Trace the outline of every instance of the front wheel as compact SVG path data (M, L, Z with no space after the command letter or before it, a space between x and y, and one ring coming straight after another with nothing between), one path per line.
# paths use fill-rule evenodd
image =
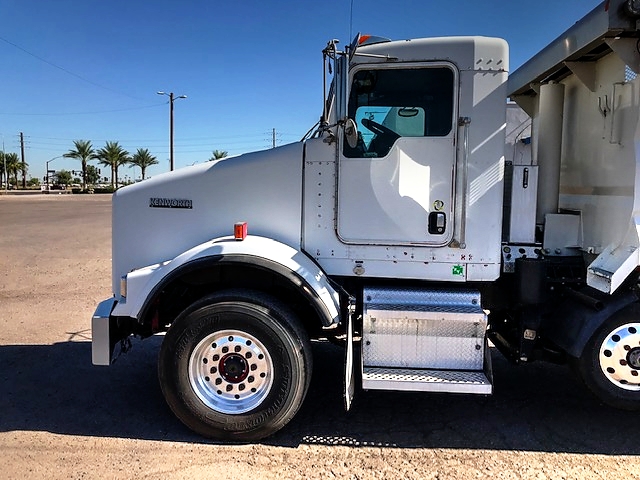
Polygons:
M158 367L160 384L167 403L179 419L188 427L201 435L219 440L248 441L258 440L274 433L288 423L301 406L310 381L312 359L308 337L294 314L284 305L275 299L260 293L241 290L230 290L209 296L193 304L180 314L167 333L161 348Z
M576 362L577 371L586 386L604 403L617 408L628 410L640 410L640 305L633 304L612 315L592 337L586 345L582 355Z

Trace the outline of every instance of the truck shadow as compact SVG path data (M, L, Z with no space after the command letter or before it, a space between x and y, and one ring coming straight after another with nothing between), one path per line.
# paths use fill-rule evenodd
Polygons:
M342 400L343 350L327 343L314 344L314 378L302 409L286 428L263 443L271 445L294 447L303 444L392 447L399 448L452 448L608 454L639 454L640 448L634 438L639 425L638 413L617 411L601 405L577 383L565 367L537 364L514 368L494 352L495 394L489 397L399 392L358 392L351 413L344 412ZM53 345L0 345L0 378L4 393L0 397L0 431L45 431L68 435L82 435L205 443L202 438L191 433L173 416L164 402L156 377L156 360L160 337L135 343L133 352L122 356L109 369L90 365L90 342L61 342Z

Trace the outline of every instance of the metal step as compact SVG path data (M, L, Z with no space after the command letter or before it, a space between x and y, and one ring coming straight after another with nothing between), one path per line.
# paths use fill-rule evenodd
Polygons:
M487 316L481 306L480 292L469 289L420 289L368 287L363 292L362 357L362 388L373 390L385 390L488 394L492 393L491 361L486 340Z
M362 364L366 367L445 370L460 371L483 371L487 317L480 304L480 293L474 290L412 289L368 287L364 290L362 342Z
M485 374L481 371L440 370L363 367L362 378L362 389L379 390L410 391L443 392L452 393L492 394L492 384Z

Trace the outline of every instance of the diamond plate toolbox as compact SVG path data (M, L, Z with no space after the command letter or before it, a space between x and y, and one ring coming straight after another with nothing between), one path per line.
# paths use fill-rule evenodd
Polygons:
M402 368L421 368L467 370L482 370L484 358L484 340L487 322L487 317L480 304L480 292L471 290L434 290L366 288L364 292L363 331L363 344L362 348L363 366Z

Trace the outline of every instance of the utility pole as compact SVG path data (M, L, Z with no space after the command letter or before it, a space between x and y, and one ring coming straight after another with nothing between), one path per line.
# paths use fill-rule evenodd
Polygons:
M276 148L276 130L274 127L272 130L272 148Z
M174 171L174 95L172 91L170 94L170 171Z
M179 99L187 98L186 94L175 97L173 92L167 93L163 91L160 91L156 93L159 95L165 95L169 97L170 109L170 171L174 171L174 148L173 144L174 140L174 120L173 122L174 114L174 100Z
M22 167L22 188L26 190L26 167L25 158L24 141L23 132L20 132L21 157Z

